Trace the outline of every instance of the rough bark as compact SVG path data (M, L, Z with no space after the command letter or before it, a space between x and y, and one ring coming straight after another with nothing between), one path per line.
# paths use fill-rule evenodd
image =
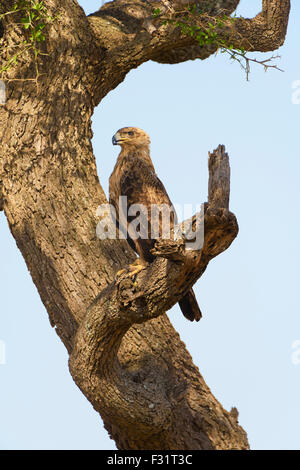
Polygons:
M135 286L125 277L115 281L116 272L134 260L135 256L125 240L99 241L96 236L96 208L107 200L99 182L91 144L91 115L96 104L123 80L128 71L148 60L171 63L197 58L207 58L214 48L201 48L171 26L152 25L150 2L120 0L104 5L99 12L88 18L74 0L47 0L46 4L52 13L62 13L57 22L47 28L47 41L43 47L48 55L40 58L41 75L37 88L34 82L15 79L31 78L34 74L34 62L30 51L7 74L7 103L0 107L0 209L4 209L11 231L22 254L49 315L50 321L70 353L70 369L75 381L102 417L106 427L120 449L203 449L248 448L246 436L233 415L224 410L211 393L163 311L176 303L179 295L200 277L210 259L228 246L238 231L235 217L228 212L229 184L227 158L222 147L211 156L209 197L205 215L206 231L205 244L201 253L185 253L181 245L157 243L157 260L137 276ZM264 0L262 14L251 20L240 20L238 35L232 29L227 32L240 43L242 39L250 50L272 50L283 42L289 13L289 0ZM8 47L22 43L24 33L12 14L3 20L4 37ZM219 4L230 13L240 2L232 0L206 2L211 13L218 14ZM1 2L1 9L9 9L13 2L6 0ZM172 7L180 8L179 2Z

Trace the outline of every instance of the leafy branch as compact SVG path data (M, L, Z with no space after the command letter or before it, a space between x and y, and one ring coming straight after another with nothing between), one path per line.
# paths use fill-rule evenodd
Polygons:
M250 63L255 63L263 66L265 71L272 68L282 71L276 64L272 63L273 60L280 58L278 55L270 57L264 60L259 60L248 56L245 48L234 47L228 38L224 39L229 31L228 26L234 23L237 19L236 15L230 16L225 14L219 17L214 17L203 11L196 5L186 7L183 11L175 11L169 8L167 12L161 12L160 8L153 9L153 18L160 20L162 25L170 24L181 29L181 33L187 36L193 37L201 47L211 46L215 47L217 53L227 54L231 60L238 62L241 67L245 72L247 81L249 80L250 68Z
M27 51L31 51L34 55L35 77L27 79L25 80L32 80L37 83L40 74L38 62L38 57L41 55L48 55L41 51L41 45L46 39L44 32L47 25L54 22L57 18L49 15L43 0L42 1L32 0L16 0L12 9L0 14L0 20L4 19L6 16L15 14L22 18L16 24L22 26L26 38L20 45L8 47L7 43L4 41L0 42L0 51L3 55L6 53L5 63L0 68L1 79L5 74L13 65L18 63L18 61ZM10 49L17 49L17 53L10 54Z

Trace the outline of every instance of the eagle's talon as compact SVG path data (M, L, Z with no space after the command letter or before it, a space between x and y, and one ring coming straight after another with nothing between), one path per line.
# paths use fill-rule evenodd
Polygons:
M117 270L116 277L119 277L126 272L126 269L122 269L118 271Z
M139 257L135 262L129 265L129 277L133 277L141 271L147 267L147 263L146 265Z
M128 277L133 277L137 274L142 270L146 268L147 266L139 257L134 263L130 264L127 268L119 270L116 274L116 277L119 277L126 273Z

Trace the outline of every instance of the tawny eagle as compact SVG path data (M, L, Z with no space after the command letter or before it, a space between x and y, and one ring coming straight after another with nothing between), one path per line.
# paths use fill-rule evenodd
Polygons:
M146 132L138 128L132 127L124 127L116 132L112 139L113 145L121 145L121 151L109 180L109 197L110 203L114 206L116 213L116 222L119 228L126 237L129 244L138 254L140 258L135 265L137 268L135 272L144 267L147 262L151 262L156 258L150 251L154 246L156 237L151 239L152 230L151 232L151 207L154 205L159 205L166 204L170 209L170 224L172 229L176 220L176 216L175 211L164 186L156 174L150 155L150 139ZM120 196L127 196L127 209L134 204L139 204L147 209L147 237L142 237L130 236L130 229L127 229L134 217L129 215L126 209L124 219L121 214L124 213L119 206ZM199 321L201 317L201 312L192 288L179 302L182 313L190 321L194 320ZM160 220L158 232L161 237L163 228Z

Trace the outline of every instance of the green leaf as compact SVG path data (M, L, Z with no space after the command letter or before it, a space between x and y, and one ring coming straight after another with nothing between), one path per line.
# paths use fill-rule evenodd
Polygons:
M152 11L154 17L156 17L160 14L160 10L158 7L157 9L153 9L153 13Z

